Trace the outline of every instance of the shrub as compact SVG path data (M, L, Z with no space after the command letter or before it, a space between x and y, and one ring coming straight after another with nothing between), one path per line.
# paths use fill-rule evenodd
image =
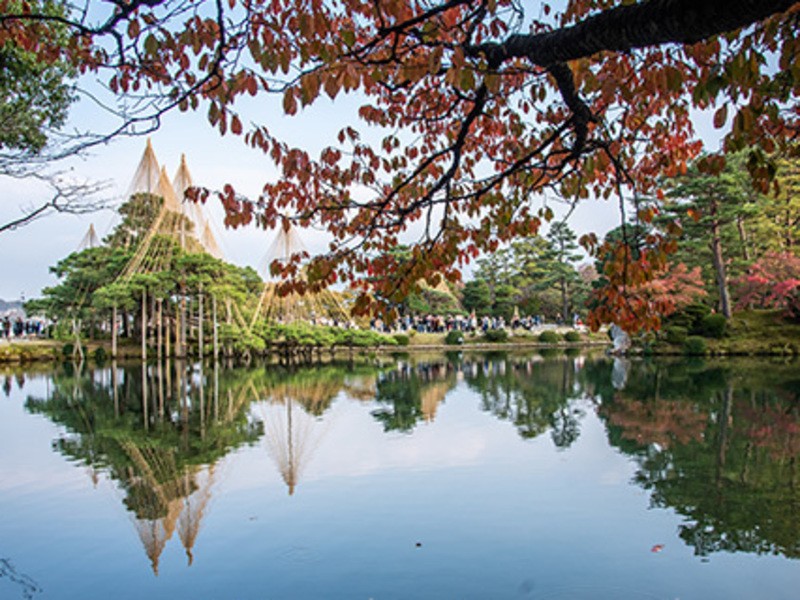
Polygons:
M673 344L682 344L685 342L688 335L688 330L686 327L677 325L672 325L664 328L664 337L667 342Z
M538 341L542 343L552 344L557 343L561 340L561 336L554 331L543 331L539 336Z
M100 363L104 363L107 358L107 352L103 347L99 347L94 350L93 355L95 362Z
M725 333L727 326L727 320L723 314L710 314L703 317L697 329L699 334L705 337L714 338L721 338Z
M393 337L398 346L408 346L410 341L409 335L397 333Z
M459 345L464 343L464 337L463 332L454 330L447 333L445 340L445 344L450 345Z
M705 339L698 336L688 336L683 345L684 353L688 355L704 355L707 349Z
M500 343L508 341L508 332L504 329L491 329L486 331L484 335L485 339L489 342L496 343Z
M569 331L565 333L564 338L565 342L578 342L582 341L582 335L577 331Z
M685 328L689 332L694 332L697 328L704 317L710 313L710 308L703 304L695 303L687 306L678 312L672 314L665 320L665 325L670 326L676 326Z
M65 343L62 347L61 351L63 356L69 358L74 354L74 344L70 343Z

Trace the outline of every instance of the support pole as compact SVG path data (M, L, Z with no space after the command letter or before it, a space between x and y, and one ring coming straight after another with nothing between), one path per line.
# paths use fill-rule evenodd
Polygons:
M188 355L187 346L187 304L185 284L181 284L181 314L180 347L179 356L184 357Z
M143 422L144 430L148 432L149 426L149 406L148 391L147 368L146 362L143 362L141 369L142 401L143 413Z
M147 340L147 315L146 294L146 290L143 287L141 308L142 312L141 323L141 357L143 361L147 361L147 350L146 346Z
M171 356L171 333L169 325L169 318L167 318L164 329L165 331L165 356L170 359Z

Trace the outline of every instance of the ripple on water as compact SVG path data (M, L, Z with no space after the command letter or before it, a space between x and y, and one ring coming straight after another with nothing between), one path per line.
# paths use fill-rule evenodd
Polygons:
M646 591L629 589L622 587L596 586L567 586L554 589L544 590L537 592L534 585L530 580L526 580L520 587L520 593L539 600L675 600L670 597Z
M307 564L319 562L321 557L317 551L309 547L303 546L291 546L278 552L276 557L281 561L292 564Z

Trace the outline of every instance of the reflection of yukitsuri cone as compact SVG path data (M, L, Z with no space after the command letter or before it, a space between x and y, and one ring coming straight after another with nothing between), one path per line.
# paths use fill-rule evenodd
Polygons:
M207 506L212 496L212 488L214 481L214 467L212 464L206 472L201 472L193 477L188 472L183 475L186 480L184 487L188 489L191 486L197 485L197 489L183 500L183 508L178 523L178 530L180 538L187 555L188 563L191 567L193 560L193 550ZM190 478L194 480L189 482Z
M159 566L160 556L167 543L174 533L176 522L182 510L182 504L180 499L175 499L167 506L167 515L159 519L139 519L135 520L135 526L150 561L153 572L157 577L159 573Z
M283 479L288 487L289 496L293 494L299 479L304 469L308 464L324 432L322 424L316 419L295 405L293 399L289 398L278 404L272 404L264 407L265 439L268 452L277 465Z
M438 406L444 399L451 386L448 382L436 382L425 386L421 393L421 411L427 423L434 420Z
M121 446L135 466L135 473L130 473L130 482L146 489L151 493L140 494L136 497L145 499L145 504L129 506L136 515L147 515L143 518L135 517L135 526L152 566L154 574L158 575L158 568L161 553L174 532L183 507L182 498L192 492L192 482L184 480L178 472L173 450L148 446L140 447L129 441L122 441Z
M314 415L319 415L327 408L342 389L342 385L339 380L318 380L304 381L291 381L274 385L270 390L271 401L284 403L288 401L293 401L299 404L308 412Z

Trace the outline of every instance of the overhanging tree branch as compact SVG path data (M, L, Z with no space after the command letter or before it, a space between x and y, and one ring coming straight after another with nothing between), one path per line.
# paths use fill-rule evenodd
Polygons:
M692 44L716 35L736 30L785 12L799 4L796 0L650 0L645 2L617 7L587 18L578 24L539 34L515 34L502 42L473 45L466 48L467 54L474 57L483 55L491 62L501 63L516 58L524 58L536 65L544 67L592 56L602 51L627 52L636 49L673 43L680 44Z

